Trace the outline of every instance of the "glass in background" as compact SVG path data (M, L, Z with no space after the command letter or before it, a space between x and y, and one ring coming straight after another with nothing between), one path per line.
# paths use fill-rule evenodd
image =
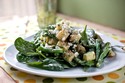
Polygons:
M37 19L39 28L42 29L51 24L55 24L56 22L56 12L57 0L36 0L36 4L37 14Z

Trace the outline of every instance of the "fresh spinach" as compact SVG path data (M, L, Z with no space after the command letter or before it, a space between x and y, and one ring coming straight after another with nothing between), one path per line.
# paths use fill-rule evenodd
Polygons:
M44 59L42 64L42 68L46 70L56 71L60 71L64 69L62 65L60 63L53 59L47 58L45 59Z
M81 36L81 42L85 44L86 46L88 41L86 30L87 29L87 25L86 25L83 32L81 34L82 38Z
M91 37L91 38L95 38L96 34L94 30L92 29L87 29L86 31L87 35Z
M25 55L29 55L27 56L33 55L37 55L39 54L35 52L36 47L35 46L32 42L25 41L25 40L20 37L16 39L14 43L15 46L18 51Z
M20 51L17 55L17 60L22 63L26 63L30 62L39 61L39 57L37 56L38 57L34 56L27 56L23 54L20 53Z

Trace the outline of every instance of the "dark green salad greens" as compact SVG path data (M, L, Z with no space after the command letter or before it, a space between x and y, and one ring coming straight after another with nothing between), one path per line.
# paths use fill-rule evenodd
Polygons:
M40 68L45 70L56 71L61 71L65 69L73 68L78 67L86 68L95 67L99 67L103 64L104 60L110 56L115 56L115 54L111 47L110 43L108 42L106 42L104 43L100 36L96 33L95 32L93 29L87 28L87 24L82 30L77 29L77 26L75 30L74 27L69 25L68 23L63 23L65 22L54 25L51 25L44 29L38 32L34 35L34 40L32 41L27 41L23 39L20 37L16 39L14 44L16 48L19 52L17 55L17 60L22 63L32 67Z

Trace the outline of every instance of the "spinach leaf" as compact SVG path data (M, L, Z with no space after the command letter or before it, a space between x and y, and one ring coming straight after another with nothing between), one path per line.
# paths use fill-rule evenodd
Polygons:
M52 38L57 39L56 36L56 34L52 34L49 30L45 29L44 29L41 34L44 36L46 36Z
M55 28L55 26L54 25L50 25L46 28L49 30L52 30L50 29L54 30Z
M92 29L87 29L86 32L89 37L94 38L95 38L96 34L94 30Z
M47 58L45 59L44 59L42 64L42 68L46 70L56 71L60 71L64 69L62 65L60 63L53 59Z
M81 42L86 45L87 45L88 40L86 31L87 27L87 25L86 25L84 30L81 34L82 38L81 36Z
M36 47L35 46L32 42L25 41L25 40L20 37L16 39L14 43L15 46L18 51L25 55L35 55L33 54L37 55L39 54L35 52Z
M18 53L16 58L17 58L18 61L22 63L32 62L37 61L39 61L39 57L37 56L27 56L23 54L19 53Z
M88 37L88 45L91 47L95 47L96 43L95 39L89 36Z
M56 71L60 71L64 69L62 65L55 60L53 59L48 58L44 59L41 63L40 61L28 62L27 65L34 67L35 67L47 70Z
M26 63L29 58L30 57L25 56L24 54L18 53L17 55L17 59L19 62Z

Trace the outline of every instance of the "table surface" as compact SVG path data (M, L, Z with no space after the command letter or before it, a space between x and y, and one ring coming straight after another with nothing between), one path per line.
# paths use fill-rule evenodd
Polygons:
M95 76L90 77L76 78L55 78L40 76L33 75L23 72L19 71L16 69L15 69L5 62L2 56L3 56L5 49L14 42L14 41L18 36L27 37L35 33L40 29L37 27L36 18L35 16L30 16L32 17L16 18L0 23L0 66L3 68L0 68L0 82L3 81L3 83L10 83L14 80L13 79L18 83L52 83L84 83L82 82L88 83L92 83L90 82L97 83L125 83L125 67L122 68L113 72L107 74ZM94 28L96 27L92 28L98 31L115 39L125 44L125 39L124 34L125 36L124 32L122 32L118 30L113 30L117 32L109 33L111 32L107 28L106 30L102 28ZM92 25L93 24L88 22L83 20L82 22L77 20L78 21L73 20L69 16L68 20L74 25L82 26L84 24L88 24L92 26ZM59 15L60 16L64 17L65 16ZM11 76L12 78L8 77ZM26 32L26 34L23 33ZM81 23L84 22L86 23ZM2 79L3 78L5 79Z

